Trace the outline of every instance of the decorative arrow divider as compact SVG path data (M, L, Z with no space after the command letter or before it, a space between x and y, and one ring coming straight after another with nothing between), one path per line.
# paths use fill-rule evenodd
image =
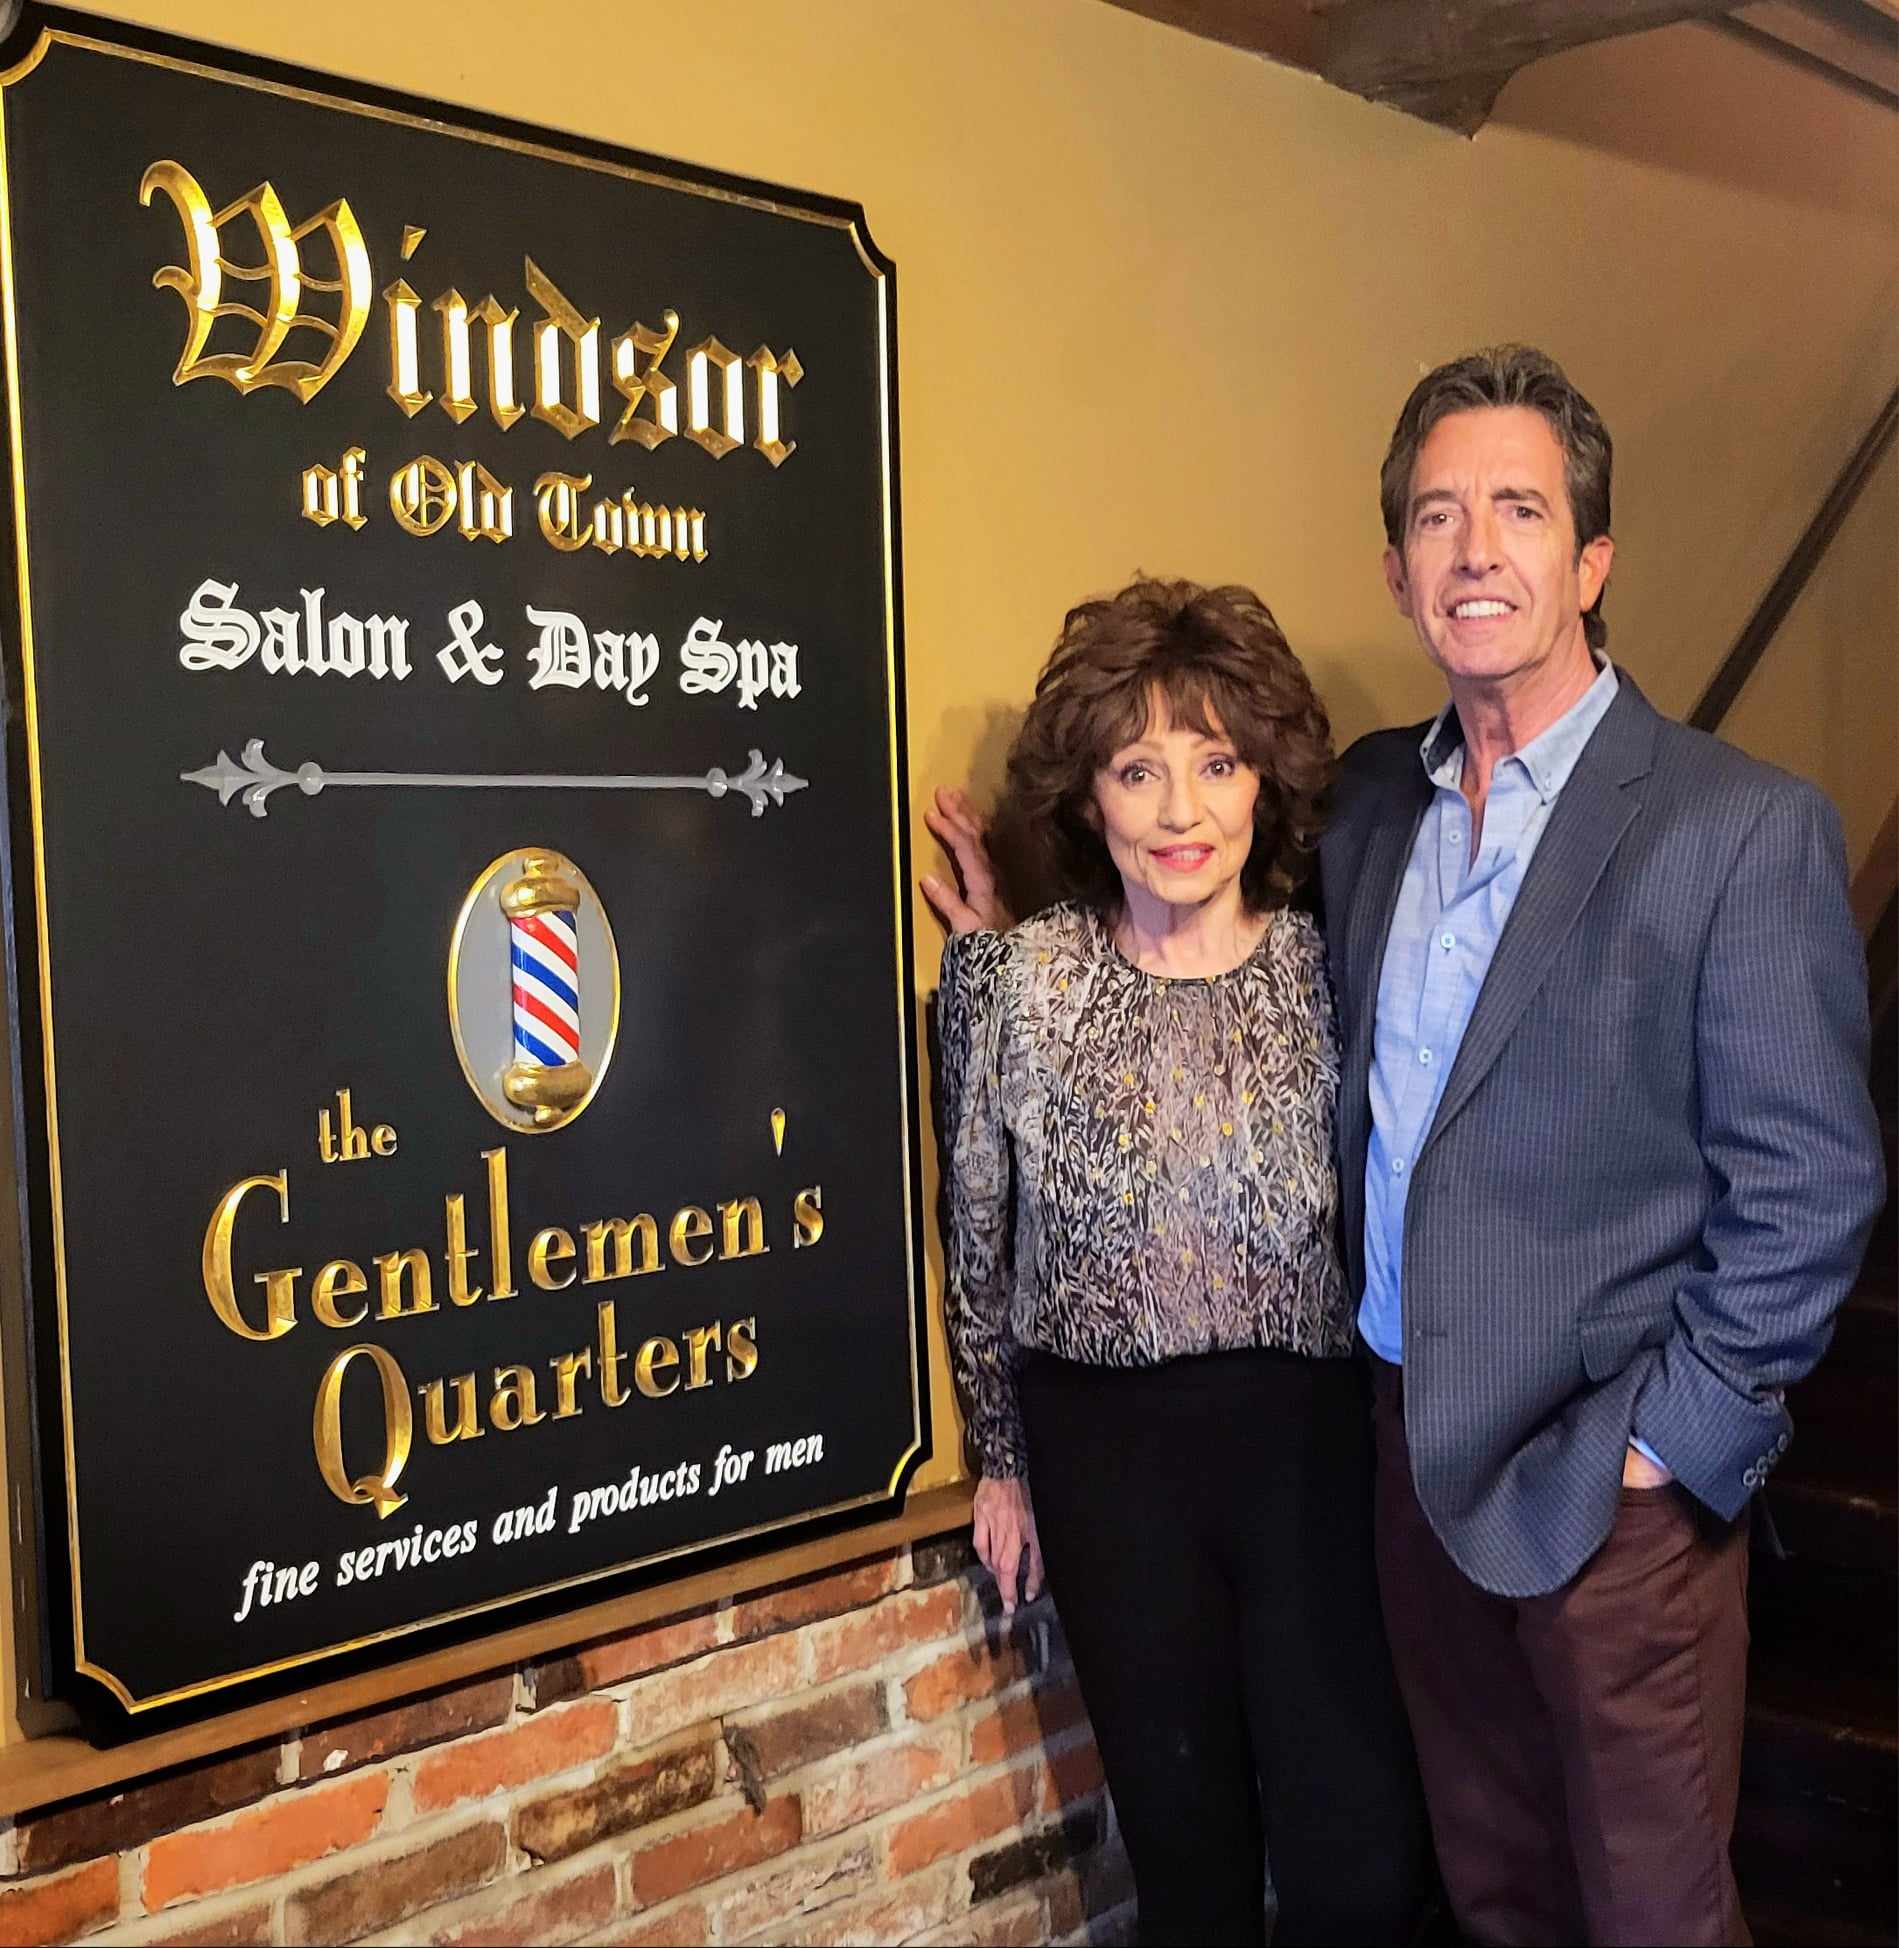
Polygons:
M178 776L216 791L223 806L240 792L247 809L258 819L267 816L267 797L278 788L292 784L311 798L327 787L379 787L652 790L675 789L703 791L716 800L733 790L749 798L753 818L763 814L767 800L781 808L788 795L807 788L808 781L784 770L782 760L774 759L768 770L760 750L750 749L747 770L733 777L717 766L700 775L452 774L442 773L330 772L308 760L290 772L275 766L264 757L261 737L244 744L240 763L234 763L222 748L214 764Z

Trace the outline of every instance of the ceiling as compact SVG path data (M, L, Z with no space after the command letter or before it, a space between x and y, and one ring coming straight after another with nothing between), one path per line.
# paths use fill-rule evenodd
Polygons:
M1584 44L1697 18L1899 109L1899 0L1560 0L1105 0L1111 4L1316 74L1343 89L1468 135L1477 132L1510 76L1537 59Z

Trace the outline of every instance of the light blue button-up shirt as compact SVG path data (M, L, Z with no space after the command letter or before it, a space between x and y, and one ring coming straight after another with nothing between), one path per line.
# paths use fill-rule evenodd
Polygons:
M1434 790L1401 883L1379 982L1370 1093L1373 1126L1366 1162L1365 1285L1358 1326L1373 1353L1394 1364L1403 1360L1402 1305L1403 1234L1410 1168L1427 1134L1498 943L1556 799L1619 687L1613 667L1605 662L1593 684L1561 718L1494 768L1486 800L1479 853L1470 856L1470 808L1460 790L1464 749L1460 726L1450 705L1434 720L1420 751Z

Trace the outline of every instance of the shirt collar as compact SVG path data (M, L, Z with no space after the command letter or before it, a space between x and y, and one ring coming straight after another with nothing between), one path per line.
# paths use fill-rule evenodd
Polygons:
M1598 673L1592 684L1567 711L1506 761L1519 763L1543 802L1548 805L1562 789L1592 734L1615 698L1619 685L1614 666L1606 659L1598 659ZM1457 788L1461 776L1463 729L1453 704L1447 703L1430 725L1420 748L1423 766L1434 784Z

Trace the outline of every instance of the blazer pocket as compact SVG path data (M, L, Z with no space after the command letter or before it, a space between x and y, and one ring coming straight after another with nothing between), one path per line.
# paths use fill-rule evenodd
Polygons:
M1584 1318L1579 1325L1582 1364L1589 1379L1600 1382L1612 1379L1626 1368L1641 1349L1660 1345L1667 1336L1667 1321L1636 1314Z

